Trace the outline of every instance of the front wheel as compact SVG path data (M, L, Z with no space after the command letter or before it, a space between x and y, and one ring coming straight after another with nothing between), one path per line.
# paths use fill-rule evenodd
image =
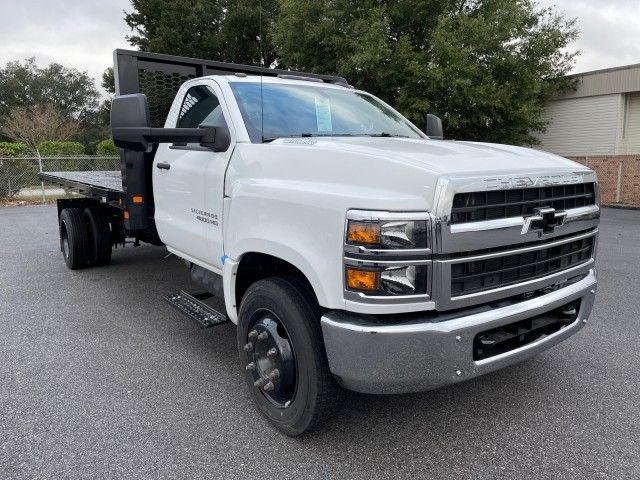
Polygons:
M325 354L319 322L320 312L318 306L305 287L293 278L283 277L273 277L256 282L249 288L241 302L238 323L238 349L247 381L257 408L274 426L290 436L300 435L322 424L331 414L339 400L341 391L330 373Z

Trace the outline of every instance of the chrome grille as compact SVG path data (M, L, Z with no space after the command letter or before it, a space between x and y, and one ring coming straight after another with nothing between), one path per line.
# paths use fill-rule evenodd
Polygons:
M491 258L470 260L466 262L460 261L451 265L451 298L455 297L490 290L539 278L571 268L589 260L593 256L594 237L590 236L530 251L511 253L507 250L501 256L492 255Z
M596 200L595 189L595 183L579 183L563 185L534 188L458 193L454 196L451 217L451 224L516 217L532 214L535 208L542 207L552 207L558 210L564 210L594 205Z

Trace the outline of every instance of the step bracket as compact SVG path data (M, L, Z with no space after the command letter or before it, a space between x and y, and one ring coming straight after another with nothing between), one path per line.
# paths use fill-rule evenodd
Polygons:
M200 300L209 298L213 295L207 294L190 294L181 290L179 293L167 295L164 299L172 306L199 324L201 328L208 328L225 323L229 320L226 316Z

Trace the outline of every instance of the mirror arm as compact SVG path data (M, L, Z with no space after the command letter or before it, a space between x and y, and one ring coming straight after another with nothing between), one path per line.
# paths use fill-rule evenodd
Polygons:
M132 136L142 136L148 143L169 143L182 141L187 142L199 142L206 137L210 136L203 129L195 128L165 128L143 127L117 127L112 129L114 136L123 137Z
M148 144L181 142L188 143L200 143L205 146L214 144L216 135L215 128L167 128L145 127L112 127L112 137L121 141L129 140L134 143L142 137ZM132 146L126 146L122 145L122 148L128 148L132 149ZM120 146L120 142L116 142L116 146Z

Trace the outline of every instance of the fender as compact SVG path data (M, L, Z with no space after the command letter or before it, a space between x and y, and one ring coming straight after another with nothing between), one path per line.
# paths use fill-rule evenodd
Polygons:
M235 304L235 297L236 275L238 267L243 257L248 253L260 253L270 255L292 264L302 272L311 285L320 305L330 308L344 308L344 304L330 307L329 295L311 263L298 251L289 246L282 243L261 238L241 239L234 249L234 254L225 259L223 270L225 304L230 319L235 323L237 322L237 310L239 306ZM336 281L340 281L340 276Z

